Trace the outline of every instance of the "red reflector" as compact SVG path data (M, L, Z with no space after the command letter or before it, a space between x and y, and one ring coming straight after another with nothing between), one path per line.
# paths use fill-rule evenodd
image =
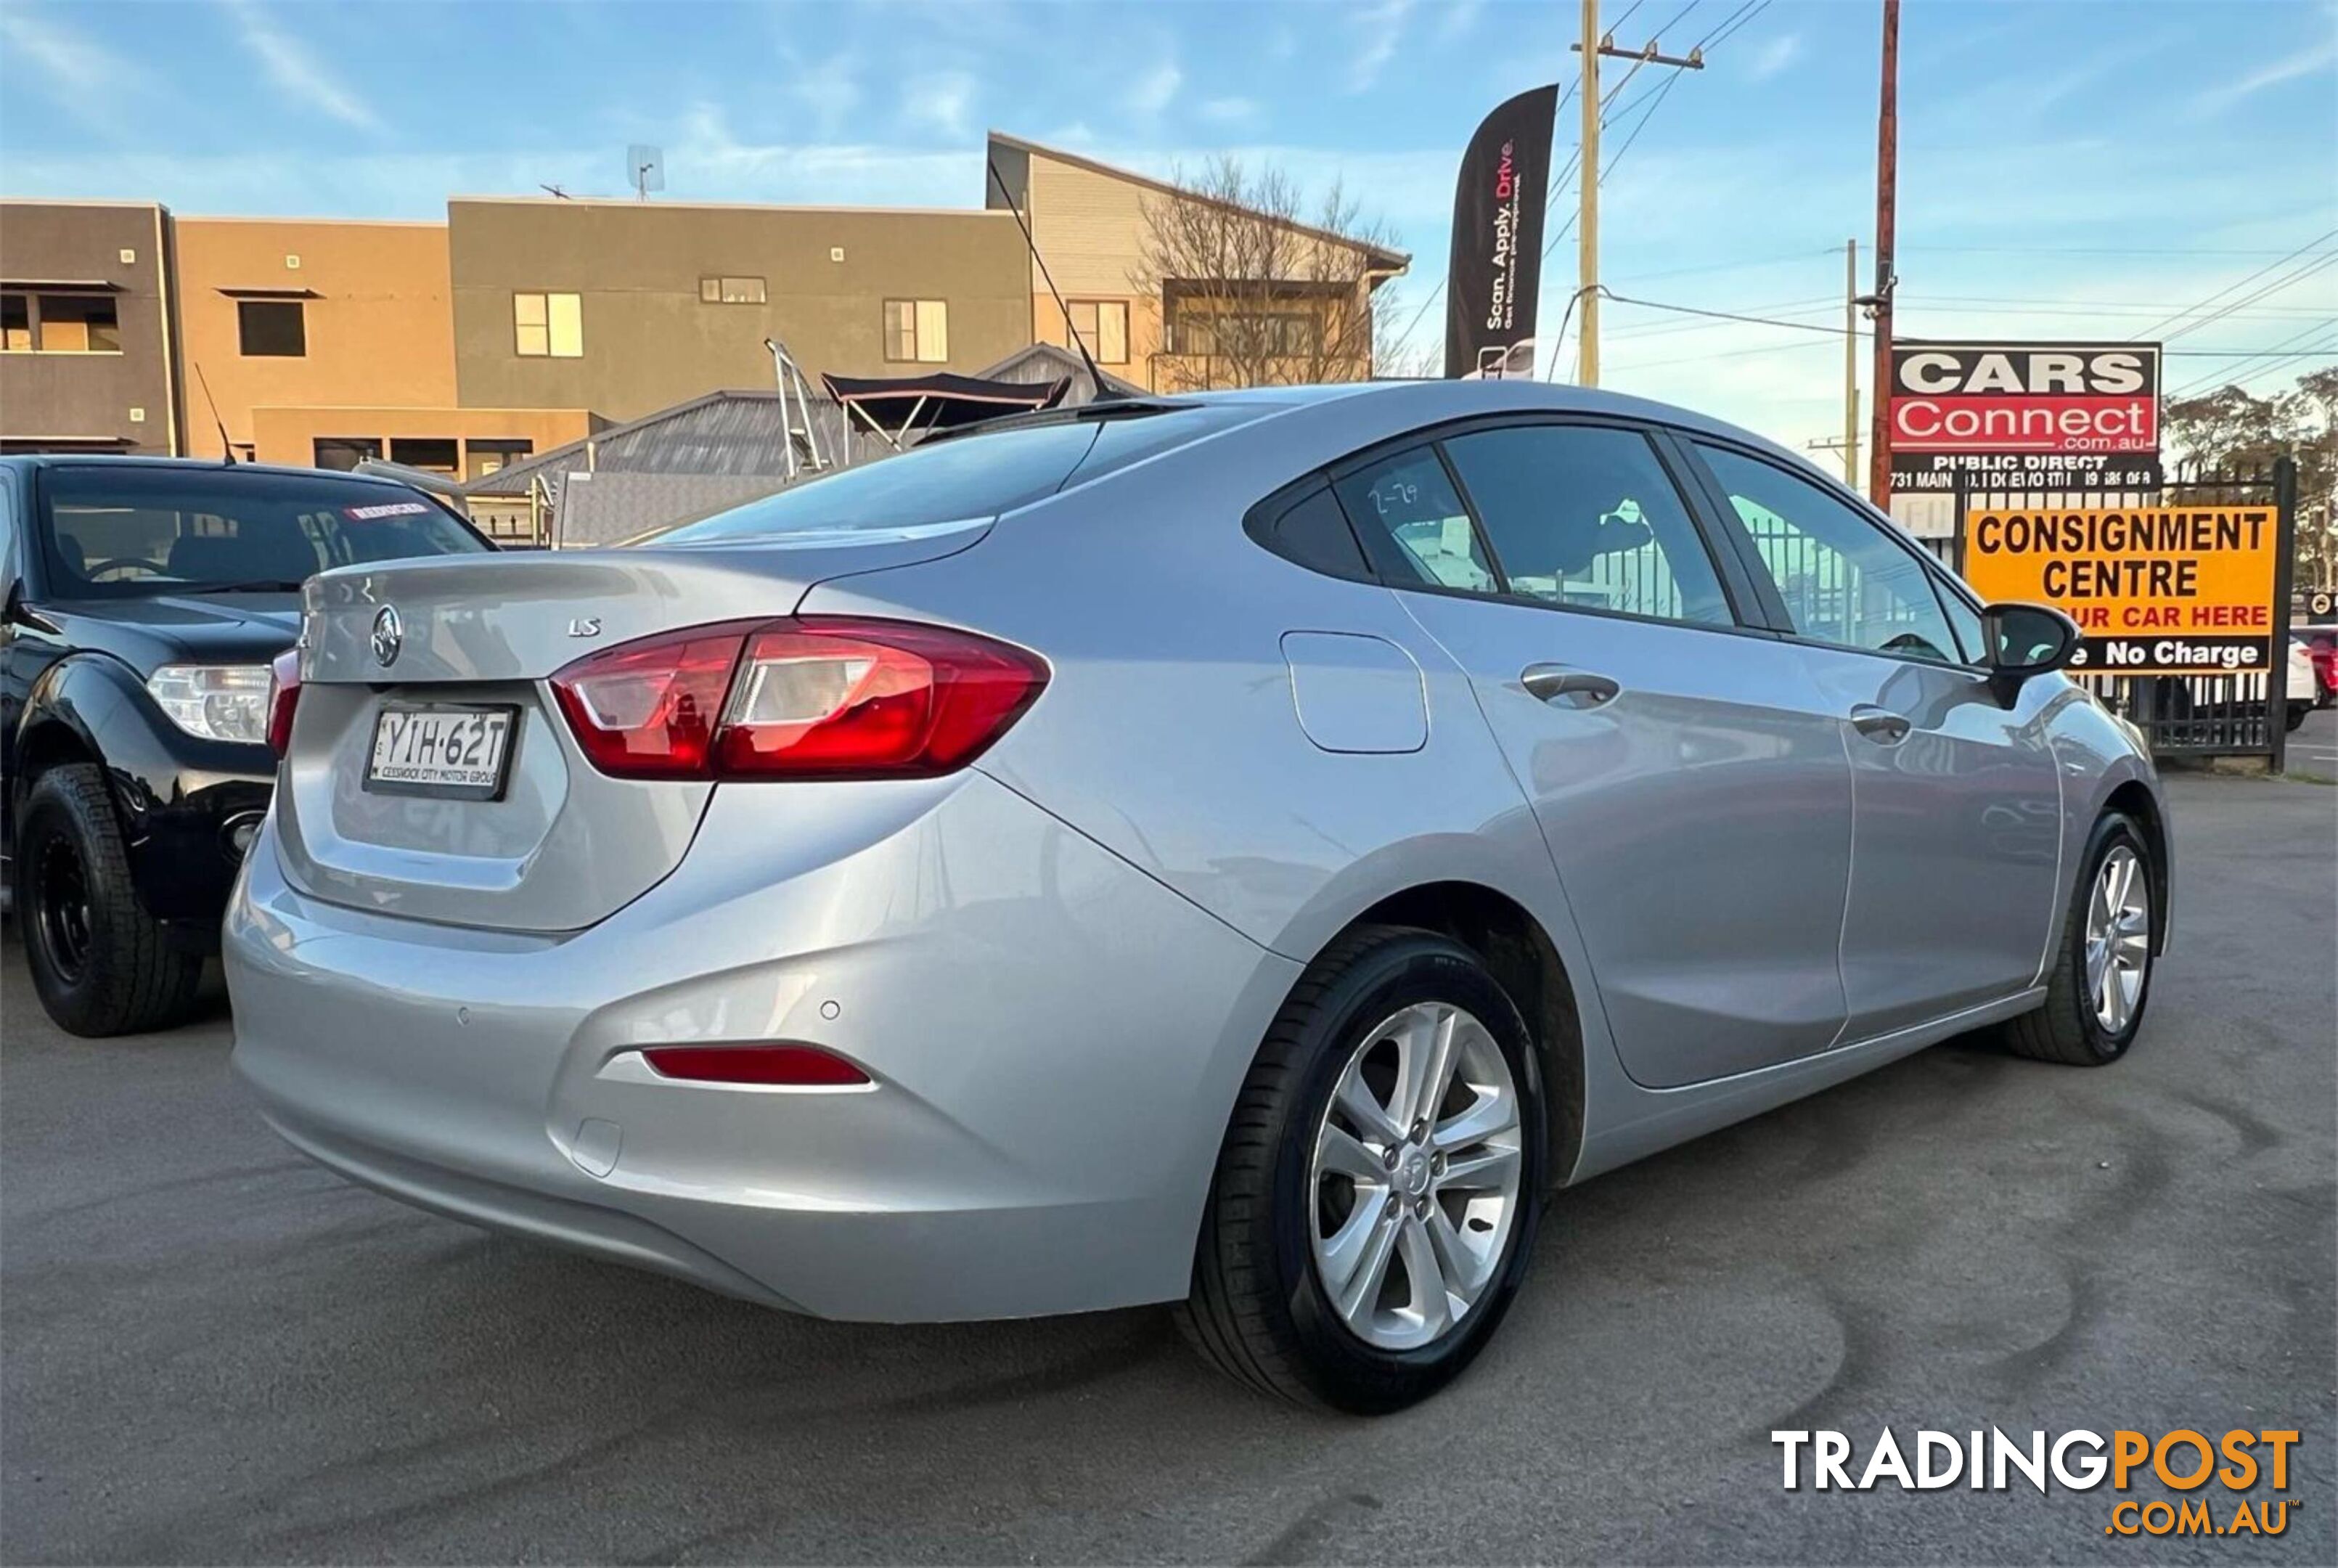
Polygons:
M297 648L285 650L270 662L271 682L268 707L268 744L278 757L288 755L293 721L300 691L299 654Z
M858 1086L872 1082L869 1076L850 1061L811 1045L781 1044L693 1046L652 1048L642 1052L653 1070L664 1077L696 1081L810 1087Z

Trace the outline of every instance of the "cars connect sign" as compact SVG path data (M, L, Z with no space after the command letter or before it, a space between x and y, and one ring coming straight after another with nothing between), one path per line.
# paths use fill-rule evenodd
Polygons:
M1990 602L2017 601L2048 604L2070 616L2084 635L2073 668L2142 675L2260 673L2271 669L2280 526L2276 508L2261 505L2087 510L1974 508L1963 518L1963 573L1974 589Z
M2160 350L2157 344L1917 342L1894 345L1889 412L1896 488L1946 488L1960 471L1980 487L2010 490L2156 487L2158 481Z

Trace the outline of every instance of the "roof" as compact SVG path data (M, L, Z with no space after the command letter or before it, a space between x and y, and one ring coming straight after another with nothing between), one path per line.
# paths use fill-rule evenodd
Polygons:
M1233 206L1175 184L1096 160L1079 153L1028 141L994 129L987 133L991 143L1084 169L1090 172L1177 197ZM1290 222L1289 228L1321 240L1360 249L1397 273L1410 269L1411 254L1307 223ZM991 187L986 183L986 198Z
M228 464L218 459L119 454L91 451L55 451L0 455L0 464L23 468L78 467L174 468L211 473L261 473L310 480L323 478L399 488L408 488L402 481L384 476L319 468L312 466L273 465L242 461ZM7 439L92 439L111 438L46 438L10 436Z
M1041 385L1063 379L1071 382L1060 406L1076 408L1095 400L1097 390L1085 360L1072 350L1053 343L1035 342L979 372L982 380ZM1097 371L1105 388L1121 399L1151 396L1143 387L1099 368Z

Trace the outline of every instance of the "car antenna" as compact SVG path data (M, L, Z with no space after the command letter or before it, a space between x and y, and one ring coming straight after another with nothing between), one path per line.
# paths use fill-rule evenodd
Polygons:
M237 461L223 422L199 362L194 360L193 369L221 439L224 465L230 467L236 466Z
M1007 202L1007 209L1015 218L1031 256L1063 315L1069 337L1089 374L1094 391L1091 402L1113 402L1121 400L1124 395L1109 387L1071 318L1068 306L1056 285L1030 230L996 164L986 151L986 163L989 177Z

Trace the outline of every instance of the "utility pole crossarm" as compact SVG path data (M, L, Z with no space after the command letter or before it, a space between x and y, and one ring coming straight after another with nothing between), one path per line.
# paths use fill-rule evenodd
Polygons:
M1659 53L1657 42L1652 39L1642 50L1632 50L1615 46L1611 39L1602 42L1596 52L1601 55L1651 64L1659 64L1685 69L1701 70L1704 64L1701 50L1692 50L1687 56L1672 56ZM1582 53L1583 45L1578 43L1569 44L1570 52Z

